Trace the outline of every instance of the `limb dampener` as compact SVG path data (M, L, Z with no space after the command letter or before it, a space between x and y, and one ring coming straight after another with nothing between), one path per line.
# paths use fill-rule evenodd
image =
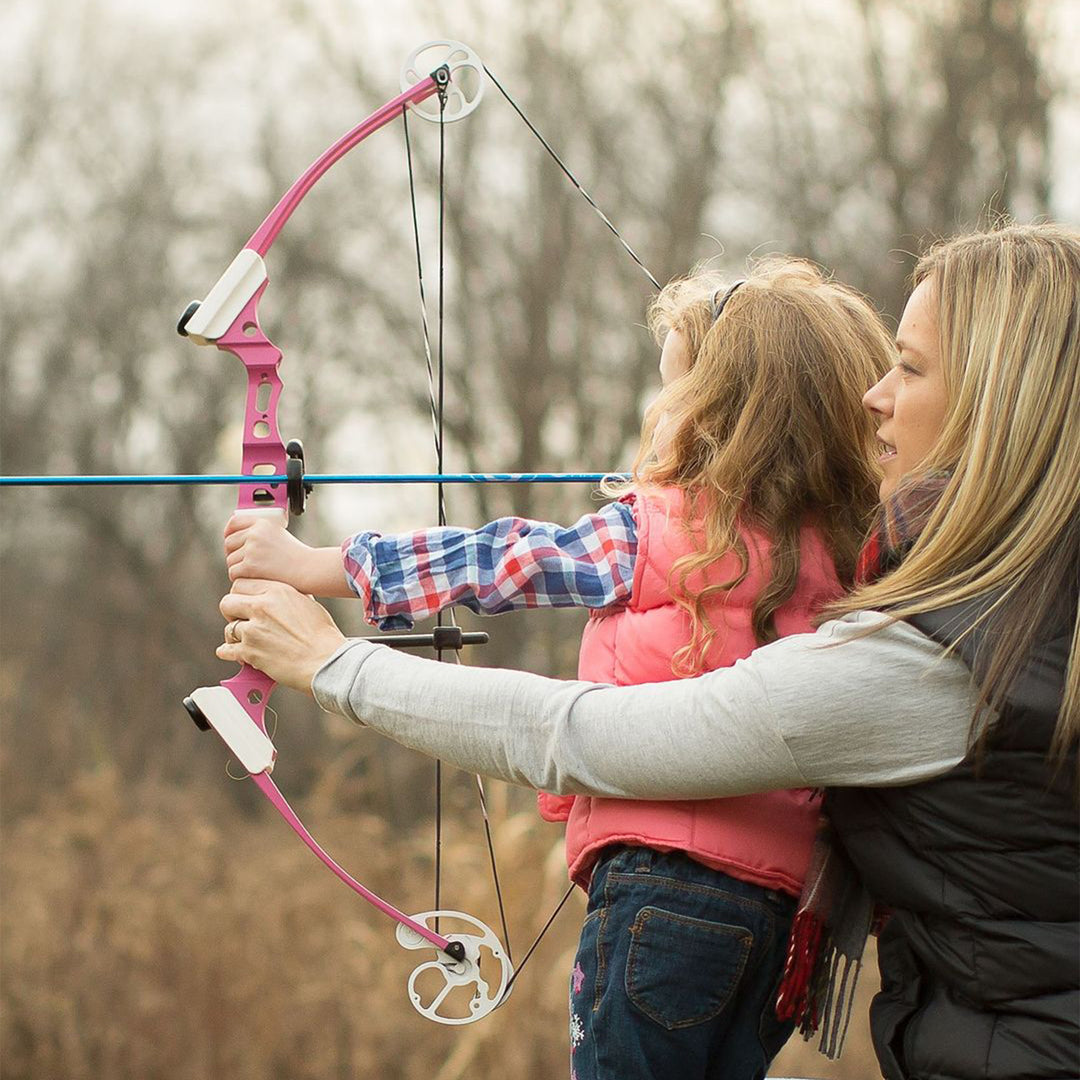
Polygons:
M179 321L178 332L200 345L213 345L236 356L244 364L248 380L243 431L242 474L252 480L240 486L237 512L270 517L287 528L289 514L303 514L305 495L303 447L295 440L285 445L276 418L282 386L278 371L282 354L260 328L257 307L269 281L264 258L283 226L316 181L347 152L408 109L439 123L464 118L482 99L483 65L471 50L457 42L436 41L413 51L402 74L402 92L333 144L290 187L203 300L190 304ZM456 911L431 911L410 917L358 882L325 852L296 815L270 777L278 754L266 729L267 704L275 685L265 674L245 665L236 675L216 686L197 688L184 701L185 708L201 730L214 729L257 786L319 860L359 896L398 923L397 941L406 949L431 950L435 955L414 969L407 984L410 1001L423 1016L444 1024L465 1024L486 1016L504 1000L513 973L506 951L490 929L472 916ZM463 635L444 632L436 647L453 648L487 639L485 635ZM433 64L422 77L416 69L421 61ZM408 644L423 643L414 634Z

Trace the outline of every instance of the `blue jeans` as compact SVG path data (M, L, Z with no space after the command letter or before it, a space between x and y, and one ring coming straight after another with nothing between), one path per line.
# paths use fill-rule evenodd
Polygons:
M759 1080L794 1028L775 1018L774 1003L786 956L787 941L796 902L791 896L744 882L707 867L678 852L665 853L642 847L614 846L604 851L594 870L588 907L570 985L571 1079L582 1080Z

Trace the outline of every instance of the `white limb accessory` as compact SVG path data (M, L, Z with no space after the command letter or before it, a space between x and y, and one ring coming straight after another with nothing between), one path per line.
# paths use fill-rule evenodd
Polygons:
M512 974L512 967L502 944L490 928L470 915L452 910L422 912L411 917L413 921L420 923L441 934L450 942L461 942L465 951L464 959L456 960L436 948L437 957L414 968L408 982L408 992L414 1008L426 1018L447 1025L463 1025L482 1019L503 1003ZM406 924L399 924L396 933L397 941L406 949L435 949L431 943ZM463 923L469 928L461 933L439 924Z
M201 711L206 720L216 731L245 770L252 775L272 772L276 756L276 750L270 739L259 727L233 694L223 685L196 688L190 696Z
M267 280L267 270L262 257L251 248L244 248L237 255L183 327L186 335L201 345L212 344L226 331L251 299Z
M445 107L441 108L437 95L409 106L410 110L426 119L437 122L441 119L450 122L462 119L474 111L483 97L485 79L483 62L471 49L459 42L451 40L434 40L419 46L410 53L402 69L400 85L403 92L429 77L435 70L444 65L449 69L450 81L446 91Z

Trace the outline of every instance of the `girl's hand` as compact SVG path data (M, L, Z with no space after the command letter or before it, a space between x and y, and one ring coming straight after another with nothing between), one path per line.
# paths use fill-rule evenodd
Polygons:
M236 513L225 527L224 546L230 580L255 579L283 582L304 593L323 596L351 596L346 582L339 550L335 548L312 548L302 542L273 520Z
M227 621L225 641L216 651L218 658L242 664L246 663L262 671L279 683L310 694L313 675L346 640L326 610L310 597L283 583L259 580L237 580L231 592L222 599L219 609Z

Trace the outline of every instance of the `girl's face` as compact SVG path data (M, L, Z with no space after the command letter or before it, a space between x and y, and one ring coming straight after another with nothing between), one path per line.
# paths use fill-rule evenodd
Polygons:
M866 392L862 402L878 422L877 436L884 446L878 460L884 474L879 490L882 501L894 492L902 477L915 471L934 445L943 427L948 405L938 342L938 320L931 280L925 279L913 292L906 306L897 334L898 361L883 378Z
M681 333L675 330L669 330L663 343L659 366L662 387L667 387L690 370L691 364L689 349ZM653 448L660 457L667 453L672 435L670 413L664 412L657 421L653 436Z
M689 350L681 333L673 329L668 332L664 340L659 365L662 386L667 386L689 371L691 366Z

